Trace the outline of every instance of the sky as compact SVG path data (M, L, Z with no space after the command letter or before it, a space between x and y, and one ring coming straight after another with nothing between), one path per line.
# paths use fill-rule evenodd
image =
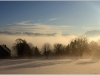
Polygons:
M95 30L100 30L100 1L0 1L0 31L15 32L24 32L41 33L46 33L44 34L53 33L72 34L80 35L85 33L86 31Z

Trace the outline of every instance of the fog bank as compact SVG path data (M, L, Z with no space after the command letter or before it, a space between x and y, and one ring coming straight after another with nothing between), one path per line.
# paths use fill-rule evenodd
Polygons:
M42 45L45 43L50 43L52 45L56 43L60 43L66 45L70 43L70 41L78 37L79 36L72 35L68 35L64 36L60 34L58 34L54 36L35 36L21 35L14 35L4 34L0 34L0 45L4 44L8 45L6 46L9 47L12 51L12 47L15 42L15 40L19 38L24 39L29 43L31 43L35 46L38 46L41 50ZM93 41L91 40L98 42L100 41L98 41L100 38L100 36L96 37L88 37L90 38L86 37L88 38L88 42Z
M35 46L38 46L41 50L42 45L45 43L50 43L52 45L56 43L60 43L66 45L69 43L70 43L71 40L77 37L78 36L72 35L63 36L60 34L58 34L54 36L35 36L21 35L12 35L4 34L0 34L0 45L5 44L12 50L12 47L15 42L15 40L19 38L24 39L29 43L31 43Z

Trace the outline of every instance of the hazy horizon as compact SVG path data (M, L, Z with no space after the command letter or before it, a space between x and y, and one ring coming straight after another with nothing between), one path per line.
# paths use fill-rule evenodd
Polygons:
M57 34L54 36L35 36L29 35L31 36L23 34L21 35L17 35L19 34L15 35L4 34L0 34L0 45L4 44L8 45L6 46L9 47L12 51L12 47L15 42L15 40L19 38L24 39L29 43L33 44L33 46L38 46L39 49L41 50L41 49L43 45L43 44L48 43L50 43L52 47L55 43L60 43L64 45L68 45L70 42L76 38L80 37L81 36L72 35L68 35L64 36L60 33L58 34ZM89 42L94 41L99 42L100 38L100 36L97 36L93 37L87 37L88 41Z
M53 36L36 36L20 35L16 35L0 34L0 44L7 44L7 46L11 48L16 39L21 38L21 39L25 39L28 43L32 43L33 45L41 47L43 44L48 42L49 43L52 45L55 43L59 43L67 45L71 40L79 36L84 35L87 31L96 30L100 30L100 18L99 20L100 14L100 9L99 11L100 6L100 2L98 1L59 1L30 1L25 2L23 1L1 1L0 4L0 12L1 10L0 17L1 15L0 22L0 32L21 32L19 33L25 32L47 34L49 34L58 33ZM89 37L89 40L95 40L99 39L99 36L95 36L93 37ZM69 34L71 35L66 35L64 36L61 34Z

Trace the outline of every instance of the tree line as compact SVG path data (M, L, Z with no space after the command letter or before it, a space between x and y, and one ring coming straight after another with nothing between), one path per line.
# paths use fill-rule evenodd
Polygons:
M30 43L29 42L28 44L26 40L20 39L21 38L15 40L15 43L14 43L12 48L15 53L16 51L16 54L18 58L25 57L30 57L28 58L34 57L38 57L45 56L46 59L48 59L48 57L56 56L54 57L59 58L62 56L73 57L79 58L78 57L82 58L84 54L85 54L89 56L93 55L91 54L98 52L96 53L100 54L100 46L97 42L93 41L92 40L89 44L87 37L79 37L74 39L69 43L70 44L64 45L59 43L55 43L52 47L50 44L51 43L45 43L42 47L42 49L40 49L36 46L34 46Z

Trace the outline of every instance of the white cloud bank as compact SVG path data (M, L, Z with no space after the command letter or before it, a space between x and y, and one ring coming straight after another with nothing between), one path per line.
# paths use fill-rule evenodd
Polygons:
M27 32L40 33L52 33L63 32L67 31L67 29L71 28L71 26L65 25L47 25L39 23L34 24L28 23L31 21L23 21L23 22L12 24L10 24L6 26L0 28L0 31L4 31L13 32Z

